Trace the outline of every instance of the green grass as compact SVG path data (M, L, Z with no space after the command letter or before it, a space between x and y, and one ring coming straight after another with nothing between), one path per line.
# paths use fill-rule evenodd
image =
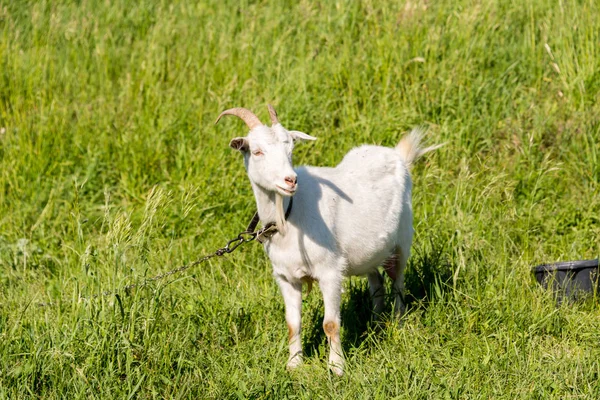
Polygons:
M598 257L600 246L600 8L596 0L440 1L220 2L39 1L0 1L0 397L5 398L530 398L600 398L600 309L598 299L560 306L531 279L530 267L545 262ZM429 126L428 143L449 142L414 168L415 242L407 276L410 303L404 326L377 329L370 323L367 281L354 277L345 284L342 333L348 371L342 379L331 375L326 366L326 339L321 329L323 308L318 287L306 298L303 310L305 365L294 373L286 373L287 339L282 302L262 248L257 243L135 292L88 301L79 299L175 268L219 247L245 227L255 208L239 155L227 147L230 138L244 134L243 124L230 119L214 127L213 122L222 109L243 105L267 119L266 103L274 103L285 126L317 136L319 141L297 147L295 163L333 166L353 147L363 143L394 145L404 132L417 125Z

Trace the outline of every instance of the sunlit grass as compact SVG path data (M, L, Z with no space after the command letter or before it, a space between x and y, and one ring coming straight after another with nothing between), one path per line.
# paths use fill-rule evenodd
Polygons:
M564 2L547 0L507 1L297 2L157 2L146 1L0 2L0 396L7 398L178 398L599 398L600 316L597 299L559 306L533 282L530 267L547 261L596 258L600 252L600 53L600 11L595 1ZM414 168L415 243L407 277L410 306L402 329L390 323L380 330L371 325L366 281L354 277L345 285L342 336L348 363L346 376L337 379L327 371L325 337L321 329L323 310L318 287L304 300L303 321L306 365L291 374L284 370L287 352L283 304L261 247L253 243L226 257L214 259L182 275L124 294L88 301L79 299L166 271L213 251L246 227L255 207L239 155L227 148L229 138L245 134L242 124L230 121L214 126L214 119L225 107L244 106L267 118L266 103L274 104L284 125L320 138L296 148L295 163L334 166L350 148L363 143L394 145L404 132L417 125L429 126L427 143L449 142Z

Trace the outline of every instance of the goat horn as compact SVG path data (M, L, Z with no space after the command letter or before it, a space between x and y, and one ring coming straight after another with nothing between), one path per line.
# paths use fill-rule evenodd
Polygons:
M216 125L224 115L233 115L238 117L244 121L250 130L258 126L263 125L257 116L247 109L239 107L240 108L235 108L229 109L224 111L220 114L215 122Z
M269 104L267 105L272 125L275 125L279 123L277 116L277 114L273 106Z

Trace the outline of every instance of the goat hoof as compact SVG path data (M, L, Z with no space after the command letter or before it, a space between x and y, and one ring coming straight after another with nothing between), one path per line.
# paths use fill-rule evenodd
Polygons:
M297 354L293 356L291 356L286 365L286 370L291 371L295 369L303 363L302 354Z
M329 369L336 375L341 377L344 373L343 366L338 364L329 364Z

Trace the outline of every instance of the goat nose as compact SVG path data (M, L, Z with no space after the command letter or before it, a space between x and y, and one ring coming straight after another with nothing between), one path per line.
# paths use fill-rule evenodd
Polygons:
M297 177L295 176L292 177L290 176L287 177L286 176L284 180L289 187L293 188L296 186L297 182Z

